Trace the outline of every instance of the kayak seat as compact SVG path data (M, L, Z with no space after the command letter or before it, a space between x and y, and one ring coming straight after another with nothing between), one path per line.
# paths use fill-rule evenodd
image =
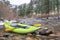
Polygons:
M27 27L23 26L15 25L9 25L16 28L24 28L25 29Z

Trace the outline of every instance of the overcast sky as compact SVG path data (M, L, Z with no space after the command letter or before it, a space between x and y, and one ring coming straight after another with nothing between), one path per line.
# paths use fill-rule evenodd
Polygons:
M9 0L11 4L18 5L24 4L25 3L29 3L31 1L29 0Z

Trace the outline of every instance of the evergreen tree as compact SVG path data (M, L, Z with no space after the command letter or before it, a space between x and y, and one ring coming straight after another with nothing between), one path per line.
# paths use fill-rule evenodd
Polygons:
M27 6L27 12L26 13L30 15L34 14L33 13L33 4L32 0L31 1L30 3L28 8Z
M26 14L25 8L26 10L26 4L19 6L19 9L18 13L19 11L19 16L25 16L26 15L25 12Z

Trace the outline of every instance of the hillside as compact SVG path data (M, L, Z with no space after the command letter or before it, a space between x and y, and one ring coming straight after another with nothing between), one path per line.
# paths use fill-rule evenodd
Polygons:
M10 7L7 6L7 4L3 3L0 2L0 14L1 16L0 17L5 19L9 19L12 20L17 19L17 13L13 12L12 8L11 10Z

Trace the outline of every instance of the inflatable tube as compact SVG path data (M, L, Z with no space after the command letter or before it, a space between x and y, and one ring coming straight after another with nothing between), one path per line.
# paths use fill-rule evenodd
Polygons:
M16 26L10 26L12 25L8 22L5 22L4 25L6 29L11 28L14 30L9 30L16 33L19 33L24 34L33 32L39 29L40 29L40 27L30 26L23 24L18 24L18 26L14 27Z

